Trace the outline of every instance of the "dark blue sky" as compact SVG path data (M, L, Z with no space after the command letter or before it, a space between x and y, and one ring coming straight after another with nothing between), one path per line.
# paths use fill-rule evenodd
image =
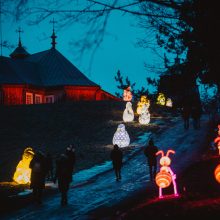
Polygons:
M86 26L76 23L65 27L59 30L58 23L56 28L57 40L57 49L66 57L88 77L99 85L105 90L111 93L118 91L114 77L119 69L123 76L128 76L131 81L137 84L136 88L140 88L142 86L147 87L146 77L155 76L154 72L150 71L144 67L144 63L158 67L163 66L163 60L150 49L144 49L136 46L137 39L145 37L142 29L136 27L137 19L132 16L126 15L122 16L119 12L115 12L110 16L107 28L107 34L105 37L103 42L96 52L90 69L91 53L93 52L89 50L85 52L83 56L79 56L79 49L71 43L76 42L84 37ZM18 34L14 31L20 26L25 31L21 35L22 43L30 54L49 49L51 46L51 41L50 37L52 32L52 25L50 21L54 17L56 21L60 18L55 15L37 25L27 25L31 17L29 17L18 22L15 22L13 18L7 17L3 17L3 40L7 40L10 44L17 45L18 39ZM3 49L3 55L8 56L14 50ZM152 35L149 36L149 40L153 40ZM159 55L163 56L163 52Z

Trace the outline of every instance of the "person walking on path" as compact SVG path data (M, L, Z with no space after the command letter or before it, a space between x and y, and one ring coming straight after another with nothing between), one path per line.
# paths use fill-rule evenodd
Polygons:
M40 152L36 152L36 153L31 161L29 165L29 167L31 170L30 188L34 189L33 190L33 192L34 200L39 204L43 203L42 202L42 192L45 187L46 166L45 160L45 156Z
M54 182L55 184L57 179L58 181L58 186L59 190L61 193L61 204L62 206L67 205L68 201L67 193L68 193L70 183L72 182L72 171L70 162L68 157L67 154L61 154L59 158L57 159L56 164L56 168L54 180Z
M184 126L185 130L189 129L189 123L191 110L189 105L187 104L185 104L182 109L182 117L184 121Z
M115 170L116 181L119 181L121 178L121 170L122 164L123 154L121 150L119 149L118 145L115 144L110 156L112 161L114 172Z
M75 149L73 145L71 144L67 147L66 151L66 155L68 159L71 172L71 180L72 182L72 177L74 170L76 159L75 153Z
M191 116L193 120L193 126L195 129L199 129L200 127L200 121L202 110L200 106L198 105L194 105L196 106L192 106L191 115Z
M154 142L152 138L149 141L148 145L145 147L144 152L145 156L147 157L147 161L149 168L150 175L150 179L152 182L154 177L155 178L157 170L157 159L156 154L158 151L158 147L154 145Z

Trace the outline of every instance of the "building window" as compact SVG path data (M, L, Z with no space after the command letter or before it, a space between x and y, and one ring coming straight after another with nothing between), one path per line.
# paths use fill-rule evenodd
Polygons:
M45 96L45 103L54 103L54 95L48 95L50 96Z
M33 104L33 93L26 93L26 104Z
M42 95L36 94L35 97L35 104L41 104L42 102Z

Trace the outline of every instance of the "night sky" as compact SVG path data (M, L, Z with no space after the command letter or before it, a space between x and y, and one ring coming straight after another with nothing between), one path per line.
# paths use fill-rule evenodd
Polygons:
M114 12L110 17L107 27L107 34L106 34L103 42L96 52L93 60L92 57L92 50L86 52L80 57L79 49L72 43L75 43L85 35L85 30L86 26L76 23L66 27L60 28L58 23L55 24L55 29L57 37L57 44L56 48L89 78L99 85L105 90L113 94L118 91L114 77L119 69L123 76L128 76L131 81L136 83L136 90L142 86L146 87L152 91L152 88L147 87L146 77L155 77L159 76L154 72L144 67L144 63L158 67L163 67L163 60L150 49L144 49L136 46L137 40L147 36L141 28L137 27L138 20L134 17L129 15L123 15L118 12ZM22 44L30 54L46 50L51 47L51 41L50 37L52 33L52 25L50 22L53 18L58 21L60 16L53 15L37 25L28 25L29 21L33 19L33 17L28 17L18 21L9 16L3 17L2 30L3 41L5 40L17 47L18 37L18 33L15 33L19 26L25 31L21 34ZM3 48L3 56L8 56L15 49L9 49ZM157 46L154 40L154 36L152 34L147 37ZM164 57L162 50L158 50L160 56ZM92 66L89 65L92 60Z

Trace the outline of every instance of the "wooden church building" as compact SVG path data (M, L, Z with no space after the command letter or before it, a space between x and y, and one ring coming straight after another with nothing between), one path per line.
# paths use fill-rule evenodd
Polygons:
M56 36L53 28L52 41L52 45L51 49L33 54L29 54L22 45L20 35L20 29L18 47L11 53L9 57L0 56L0 104L7 105L30 104L55 103L63 101L92 100L119 100L117 97L101 89L101 87L89 79L56 49Z

